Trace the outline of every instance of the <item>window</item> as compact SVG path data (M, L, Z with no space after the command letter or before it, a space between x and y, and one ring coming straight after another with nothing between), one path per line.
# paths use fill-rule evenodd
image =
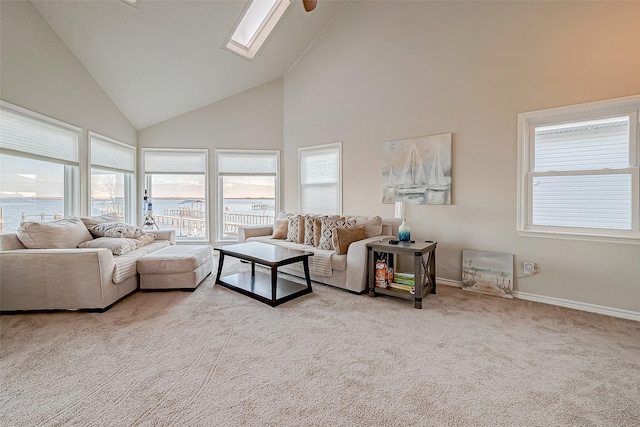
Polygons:
M0 100L0 165L1 169L0 192L0 213L2 232L14 232L22 220L53 220L72 215L79 216L79 174L78 153L81 129L5 102Z
M143 155L145 179L145 189L148 194L149 201L152 205L152 215L156 225L161 229L175 229L177 241L209 241L208 210L208 151L195 149L143 149Z
M274 223L276 210L279 206L279 181L278 177L279 165L279 152L263 150L216 150L216 158L218 182L218 240L237 240L237 229L239 225L265 225Z
M91 184L90 188L91 200L90 215L100 215L106 213L117 213L122 222L135 222L135 202L134 198L135 164L135 147L119 142L89 131L90 158L91 168Z
M640 96L518 114L518 154L518 230L521 235L567 237L640 243L639 121Z
M225 48L248 59L252 60L275 27L293 0L253 0L249 4L227 42Z
M339 142L330 144L301 148L299 150L299 201L300 211L304 213L331 214L342 214L342 171L341 160L342 144Z

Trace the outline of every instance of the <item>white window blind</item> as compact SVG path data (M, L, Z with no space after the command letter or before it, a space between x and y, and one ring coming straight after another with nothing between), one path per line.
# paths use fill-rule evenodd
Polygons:
M206 173L206 153L202 150L144 150L144 168L146 174L157 174L168 173L175 174Z
M135 147L89 132L90 147L91 153L91 166L97 168L106 170L133 173L135 170Z
M300 188L299 192L301 212L306 213L335 214L341 213L341 143L320 146L301 148L299 154Z
M277 158L277 154L273 152L264 153L250 152L231 151L217 150L218 174L236 174L240 175L253 174L276 174L278 166Z
M50 161L71 165L78 165L78 148L81 132L79 128L27 111L3 102L0 109L0 149L7 154L14 154L39 160Z

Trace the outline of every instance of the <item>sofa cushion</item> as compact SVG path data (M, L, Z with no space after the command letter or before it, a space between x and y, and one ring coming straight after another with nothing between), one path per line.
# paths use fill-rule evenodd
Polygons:
M272 238L275 239L284 240L287 238L288 230L288 220L286 219L278 219L280 220L276 220L274 225Z
M92 239L91 235L80 218L72 217L50 222L25 221L20 223L17 230L17 237L27 249L63 249L76 248L78 244Z
M288 218L287 232L287 236L286 241L291 242L300 243L304 243L304 217L301 215L298 215Z
M145 234L144 230L134 225L118 222L108 222L95 225L89 228L90 233L96 237L135 238L139 237Z
M109 222L119 222L120 220L119 216L115 213L108 213L103 215L88 217L82 217L80 218L87 228L94 226L98 224Z
M333 230L337 228L354 228L357 221L350 219L349 220L343 219L332 219L322 218L321 221L321 231L320 244L317 246L321 249L328 250L334 249L333 244L332 235L333 237Z
M113 283L117 284L122 282L128 278L137 275L137 270L136 265L139 258L162 248L170 246L170 242L167 240L158 240L146 246L141 247L136 250L114 258Z
M346 254L350 244L356 241L367 238L364 225L350 229L346 228L337 228L333 230L332 237L332 242L335 249L337 255Z
M101 237L81 243L76 247L80 248L105 248L111 250L114 256L119 256L132 251L142 246L142 242L136 239L128 238Z
M195 271L199 267L204 264L212 258L212 250L210 245L173 245L164 248L139 258L137 262L137 271L142 274L156 274L160 273L167 274L179 273Z

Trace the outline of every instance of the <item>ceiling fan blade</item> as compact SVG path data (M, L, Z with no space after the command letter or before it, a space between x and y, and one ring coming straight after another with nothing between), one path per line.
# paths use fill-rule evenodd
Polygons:
M306 12L310 12L310 11L314 10L317 4L317 0L302 0L304 8Z

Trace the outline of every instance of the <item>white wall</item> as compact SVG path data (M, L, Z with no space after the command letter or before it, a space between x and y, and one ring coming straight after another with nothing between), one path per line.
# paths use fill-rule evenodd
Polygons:
M137 134L136 130L77 59L62 42L29 1L0 1L0 98L5 101L76 126L83 129L83 138L80 149L81 165L88 164L87 135L88 131L93 131L136 147L137 141ZM89 171L85 168L81 168L80 192L86 202L81 207L81 214L86 215L89 211Z
M521 112L625 96L640 93L640 2L349 2L297 65L284 78L285 209L297 210L297 148L343 140L344 214L379 214L390 219L394 206L381 203L381 148L384 141L453 132L453 204L449 206L410 206L408 216L413 236L438 240L438 277L459 281L461 277L461 249L466 248L514 253L519 276L523 259L537 262L541 271L536 277L516 279L515 289L522 297L562 299L600 306L640 316L640 245L519 237L516 232L516 116Z
M5 101L124 142L136 146L137 132L116 106L76 58L61 41L29 1L1 1L0 6L1 23L0 44L1 59L0 68L0 97Z
M139 131L138 138L140 148L209 148L209 180L210 192L209 219L211 228L215 227L215 207L213 201L217 199L215 176L215 149L250 149L283 150L283 82L281 78L212 104ZM214 239L214 233L210 232L210 238ZM138 191L144 191L141 186ZM141 174L140 181L144 181Z

